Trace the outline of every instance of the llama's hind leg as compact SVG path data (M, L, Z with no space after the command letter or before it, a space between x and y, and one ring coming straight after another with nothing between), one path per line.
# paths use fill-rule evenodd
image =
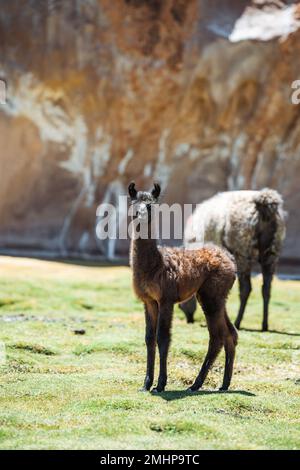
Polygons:
M225 391L229 388L231 381L233 370L234 361L235 355L235 351L238 339L238 335L236 329L230 321L225 311L225 316L227 331L225 334L224 346L225 350L225 366L223 382L222 386L220 389L221 391Z
M147 365L146 374L142 391L149 391L153 383L154 375L155 356L156 344L156 334L158 314L158 306L155 301L151 302L145 303L145 314L146 328L145 339L147 350Z
M173 304L167 303L161 303L159 310L159 314L157 334L157 340L160 358L160 369L157 386L153 390L154 393L156 393L164 391L167 381L167 359L171 336L171 326L173 310Z
M203 293L198 293L197 298L202 307L206 317L210 337L208 350L202 366L198 375L193 385L188 390L195 391L201 388L210 368L211 368L224 343L223 332L223 323L224 323L222 311L223 305L219 305L213 298Z
M223 344L219 337L214 335L215 334L210 334L210 337L208 351L202 366L198 375L195 381L189 390L196 391L201 388L205 380L209 370L212 366L215 360L221 349Z
M197 306L196 297L194 296L188 300L184 302L179 304L179 308L183 311L186 317L187 323L194 323L194 314L196 310Z
M235 321L235 326L239 329L244 314L248 299L252 289L251 282L251 276L250 271L245 273L240 273L238 277L239 281L240 304L239 312Z

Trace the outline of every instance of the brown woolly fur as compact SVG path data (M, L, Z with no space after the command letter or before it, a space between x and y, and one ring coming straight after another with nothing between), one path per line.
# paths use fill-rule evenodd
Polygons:
M226 355L225 368L222 390L227 390L230 384L237 341L237 332L227 316L226 307L226 299L235 279L236 267L232 257L225 250L213 245L208 245L196 250L192 250L164 247L158 247L155 239L134 236L132 240L131 253L131 264L133 271L133 285L135 293L144 304L145 308L147 356L147 368L144 386L144 390L149 390L153 384L155 352L157 341L160 357L160 370L157 387L153 390L158 393L164 390L167 380L167 358L170 341L170 333L174 304L188 299L195 295L203 309L205 315L210 336L208 351L200 372L190 390L195 391L201 387L209 370L224 345ZM136 191L134 183L130 183L128 190L130 198L135 209L135 221L145 226L149 235L151 232L151 206L156 203L160 193L160 187L156 184L151 193Z
M206 240L215 243L220 246L226 247L236 259L240 291L240 308L234 325L239 329L251 289L251 269L254 262L261 264L263 279L263 287L262 291L264 304L262 330L268 330L268 317L272 278L276 268L285 234L285 219L286 215L283 209L283 198L277 191L266 188L260 191L233 191L221 193L201 203L187 223L185 234L185 246L192 248L198 233ZM195 298L179 306L186 314L188 322L192 322L196 306Z

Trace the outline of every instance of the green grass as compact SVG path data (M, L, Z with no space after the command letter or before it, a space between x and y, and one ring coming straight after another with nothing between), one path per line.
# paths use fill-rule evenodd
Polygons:
M0 367L0 449L62 449L66 448L129 449L300 449L300 282L274 280L269 333L260 333L261 315L260 278L254 279L254 288L240 334L236 363L231 390L227 394L215 391L222 381L224 354L220 355L201 392L193 395L184 392L195 378L207 348L208 336L203 314L198 310L195 325L187 325L177 306L174 315L172 344L169 357L169 380L166 392L157 396L138 391L143 382L145 365L144 318L142 305L134 298L131 288L131 276L129 268L75 266L68 264L6 258L0 258L0 339L5 344L6 360ZM234 319L238 306L236 285L229 300L229 312ZM75 335L74 330L86 331L85 335Z

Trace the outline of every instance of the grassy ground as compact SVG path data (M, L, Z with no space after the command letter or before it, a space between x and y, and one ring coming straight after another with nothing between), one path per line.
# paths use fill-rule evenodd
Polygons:
M184 392L197 373L206 350L208 336L202 313L197 312L197 322L193 325L186 324L182 314L176 306L173 328L173 337L169 363L169 381L166 393L157 396L138 392L143 380L145 363L144 322L142 307L132 294L129 268L115 267L89 267L22 259L0 258L0 339L5 343L6 361L0 368L0 448L35 448L160 449L263 449L300 448L300 282L274 281L269 334L255 331L261 324L260 278L254 279L254 289L240 334L236 366L231 390L228 394L214 391L221 384L224 356L220 356L201 393L191 396ZM238 305L236 285L229 302L229 311L234 318ZM74 335L74 329L85 329L86 335Z

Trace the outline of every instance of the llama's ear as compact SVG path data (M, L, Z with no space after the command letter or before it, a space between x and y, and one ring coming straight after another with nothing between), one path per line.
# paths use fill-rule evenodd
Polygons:
M128 187L128 192L131 199L136 199L137 193L136 189L135 188L135 183L133 182L131 182Z
M160 185L158 183L154 183L154 188L153 188L151 193L154 198L157 199L158 199L159 195L160 195L161 189Z

